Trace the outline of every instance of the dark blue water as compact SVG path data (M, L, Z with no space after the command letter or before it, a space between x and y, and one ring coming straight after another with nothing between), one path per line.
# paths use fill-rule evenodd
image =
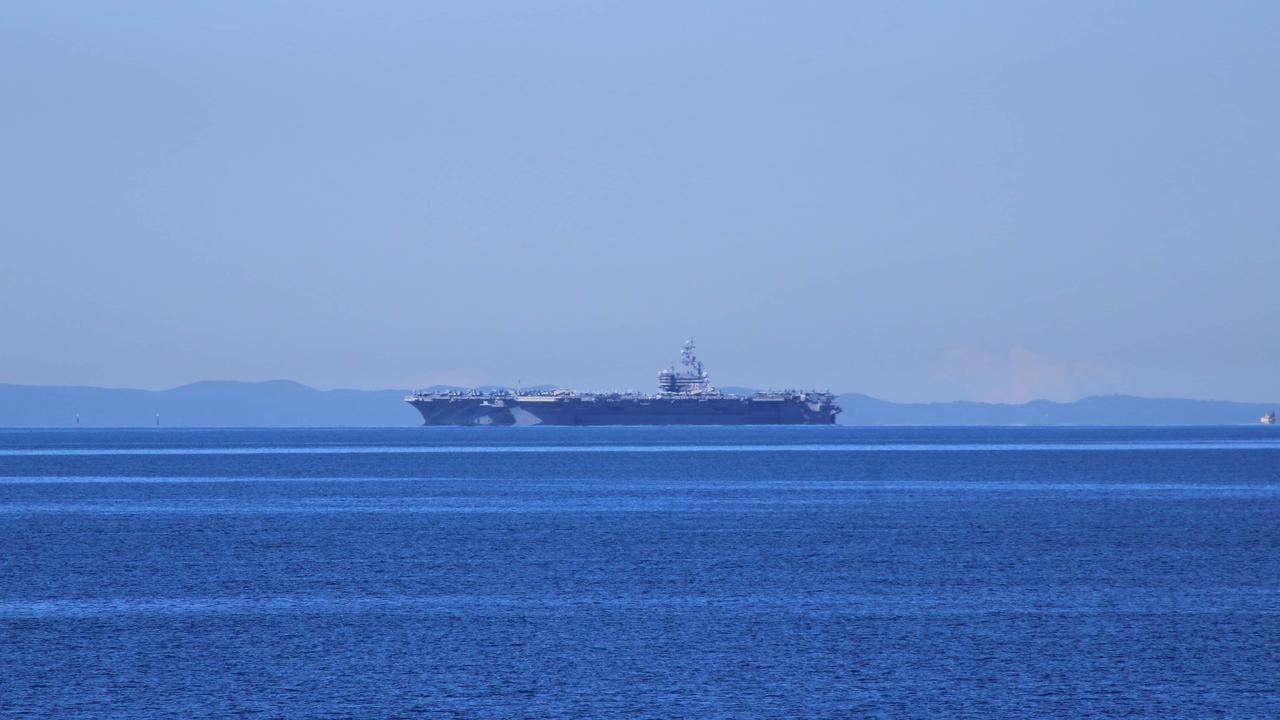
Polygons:
M0 715L7 717L582 717L586 718L941 717L1280 717L1280 431L1261 428L1161 429L533 428L259 431L0 431Z

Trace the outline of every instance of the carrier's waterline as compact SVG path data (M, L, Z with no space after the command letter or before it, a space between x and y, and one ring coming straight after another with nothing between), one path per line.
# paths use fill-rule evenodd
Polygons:
M422 413L425 425L756 425L783 424L833 424L840 410L832 393L790 391L757 393L747 396L722 393L714 388L702 363L695 357L693 342L687 342L682 353L682 368L678 371L674 366L659 373L659 392L651 395L631 393L581 393L565 390L530 393L493 392L489 393L421 392L411 394L405 399Z

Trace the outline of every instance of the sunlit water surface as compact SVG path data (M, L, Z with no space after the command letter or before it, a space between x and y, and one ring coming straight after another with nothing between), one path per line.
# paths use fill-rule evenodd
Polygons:
M0 431L0 717L694 717L1280 717L1280 430L1262 427L1175 429L875 429L825 428L425 428L370 430L260 430Z

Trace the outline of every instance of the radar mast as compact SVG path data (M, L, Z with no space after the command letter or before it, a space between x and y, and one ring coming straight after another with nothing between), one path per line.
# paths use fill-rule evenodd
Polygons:
M677 372L674 365L659 373L659 389L661 393L670 394L701 394L714 392L709 383L708 375L702 362L698 360L694 352L695 346L693 341L689 340L684 344L681 354L682 372Z

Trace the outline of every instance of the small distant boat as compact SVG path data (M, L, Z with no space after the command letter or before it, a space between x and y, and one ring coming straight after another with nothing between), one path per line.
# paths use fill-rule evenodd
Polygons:
M1262 416L1260 419L1260 423L1267 425L1274 425L1276 422L1276 415L1274 411Z

